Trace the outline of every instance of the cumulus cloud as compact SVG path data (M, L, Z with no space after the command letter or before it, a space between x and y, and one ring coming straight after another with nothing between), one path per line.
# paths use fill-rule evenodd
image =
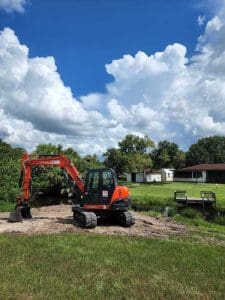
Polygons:
M214 134L224 135L225 129L225 20L225 1L218 13L206 23L204 32L196 43L196 55L188 58L185 46L177 43L166 46L164 50L150 55L140 51L134 56L126 55L106 65L106 72L112 76L114 80L106 86L106 94L94 93L82 96L78 99L74 97L70 88L65 86L59 74L53 57L39 57L29 58L29 49L19 41L14 32L8 28L4 29L0 34L0 137L12 144L32 149L36 144L50 142L57 144L61 143L66 147L71 146L81 153L101 153L108 147L115 147L119 139L130 133L142 136L147 134L156 141L168 139L180 144L184 148L188 146L198 138Z
M26 4L26 0L0 0L0 9L4 10L9 13L13 12L14 11L21 13L23 13L25 9L24 8Z
M53 57L41 57L29 58L29 52L28 48L20 43L13 30L6 28L0 34L0 94L1 124L0 138L4 138L8 142L30 148L37 143L46 142L63 143L65 145L71 144L75 145L81 149L86 149L84 145L89 141L89 150L92 152L96 147L90 147L91 143L98 145L103 149L101 141L105 134L106 128L113 128L117 126L115 121L109 120L96 110L87 110L72 94L70 88L66 87L60 77ZM111 137L117 139L118 133L114 132ZM66 143L66 136L68 140Z
M120 59L115 60L110 64L106 65L107 72L114 77L114 81L107 85L107 93L105 96L109 99L107 107L109 116L115 120L118 124L122 124L127 128L147 134L157 140L167 138L181 144L184 148L188 146L198 138L209 135L215 134L224 135L225 123L225 41L225 1L221 1L221 5L218 10L218 12L212 19L207 22L203 35L199 37L196 48L197 54L189 58L186 55L186 47L178 43L167 46L164 51L155 53L150 55L140 51L134 56L129 55L125 55ZM198 22L205 22L205 18L201 17ZM84 101L88 102L88 96L86 96ZM99 94L99 98L103 96Z

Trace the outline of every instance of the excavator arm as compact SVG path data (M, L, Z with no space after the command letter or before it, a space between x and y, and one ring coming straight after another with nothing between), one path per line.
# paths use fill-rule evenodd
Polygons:
M23 195L18 197L17 198L17 204L15 210L12 211L9 218L9 221L15 222L24 220L22 218L32 218L30 211L29 201L31 197L30 192L30 183L32 179L32 167L37 166L54 166L62 169L71 177L71 181L74 182L81 195L84 193L84 183L81 178L77 169L70 161L66 156L62 155L42 155L38 157L33 157L26 153L22 156L21 173L21 178L20 183L23 189Z
M58 167L66 171L66 172L72 179L75 183L81 194L85 193L84 192L84 183L81 178L77 169L70 161L66 156L62 155L48 155L47 157L43 156L41 156L37 158L33 158L28 155L30 154L24 154L22 158L22 166L21 171L22 177L23 197L21 198L17 198L20 205L22 200L25 204L29 202L30 194L30 184L32 177L32 167L35 166L53 166Z

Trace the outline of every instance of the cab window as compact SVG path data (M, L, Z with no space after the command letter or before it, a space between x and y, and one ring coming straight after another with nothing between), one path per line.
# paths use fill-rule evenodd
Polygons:
M103 177L103 186L106 187L110 187L114 186L114 182L113 177L111 170L104 170L102 175Z
M99 173L98 171L94 171L94 172L89 173L89 176L87 186L87 190L98 189L99 185Z

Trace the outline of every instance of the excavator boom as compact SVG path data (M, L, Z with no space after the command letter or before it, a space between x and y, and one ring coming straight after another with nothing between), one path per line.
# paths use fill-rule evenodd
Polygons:
M23 200L24 202L28 202L30 197L30 184L32 177L32 167L37 166L55 166L65 170L76 184L82 195L84 192L84 183L81 178L77 169L70 161L66 156L62 155L55 155L49 156L51 155L45 156L43 155L37 158L33 158L28 154L24 154L22 158L22 167L21 172L22 176L23 194Z

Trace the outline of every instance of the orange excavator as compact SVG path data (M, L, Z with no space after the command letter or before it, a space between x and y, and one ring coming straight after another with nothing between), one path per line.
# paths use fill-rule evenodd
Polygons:
M81 227L88 228L96 228L98 218L105 217L112 217L119 222L121 226L129 227L135 223L134 217L128 210L130 206L131 200L129 191L127 187L118 185L115 170L106 168L98 169L92 169L88 171L84 181L81 178L77 169L65 155L40 155L37 157L33 157L26 153L22 156L21 173L21 178L20 182L23 189L23 195L18 197L17 198L17 203L14 211L11 212L9 221L16 222L21 221L25 218L32 218L29 202L31 201L32 197L31 193L32 167L37 166L54 166L62 169L67 183L70 184L72 192L71 194L73 218Z

